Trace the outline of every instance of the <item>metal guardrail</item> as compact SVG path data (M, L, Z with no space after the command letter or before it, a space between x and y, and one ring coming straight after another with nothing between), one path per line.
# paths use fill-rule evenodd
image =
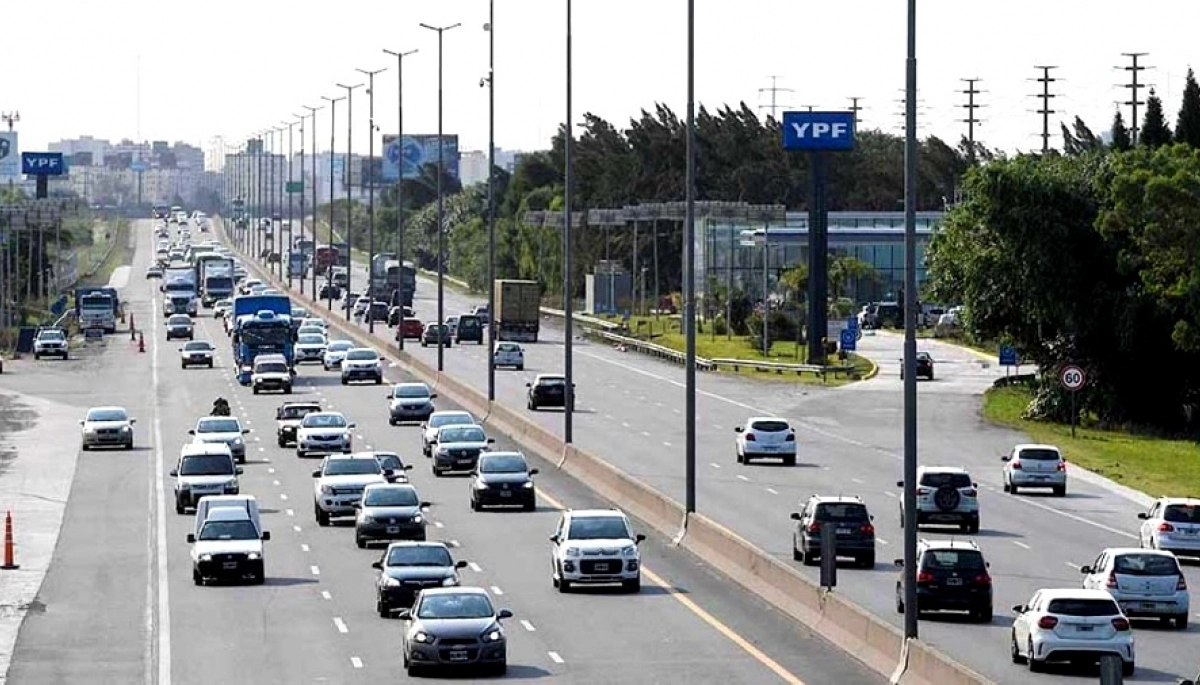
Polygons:
M622 328L623 324L613 322L578 313L573 313L573 319L579 323L606 331L610 333ZM561 319L565 319L566 315L565 311L547 307L539 307L541 314Z
M806 373L822 376L832 373L836 376L841 373L852 373L856 368L852 365L822 365L759 361L730 358L715 358L711 360L717 367L725 366L732 367L735 372L741 368L750 368L763 371L774 371L778 374L793 372L799 375Z
M604 339L630 349L682 365L686 363L686 355L676 350L657 344L616 334L602 330L595 330L591 333ZM703 370L716 370L716 364L711 360L696 356L696 368Z

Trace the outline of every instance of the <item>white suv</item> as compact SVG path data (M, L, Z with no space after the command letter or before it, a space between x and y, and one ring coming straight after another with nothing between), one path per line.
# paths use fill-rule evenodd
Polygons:
M934 466L919 466L917 474L916 495L917 509L914 513L917 525L958 525L963 533L973 534L979 532L980 516L978 497L978 487L967 471L960 467ZM905 513L901 499L900 512L900 524L903 529ZM904 487L903 481L898 481L897 486Z
M569 511L563 513L550 540L553 544L551 552L552 584L562 592L567 592L572 584L599 584L620 583L625 591L634 592L640 591L640 555L637 545L646 538L641 534L634 535L627 517L618 509Z
M1137 514L1143 522L1139 531L1139 547L1169 551L1179 556L1200 557L1200 499L1192 498L1162 497L1156 500L1149 511Z
M44 356L59 356L64 360L69 359L68 343L66 335L61 329L53 328L47 328L38 331L34 343L34 354L35 360L39 360Z
M364 454L330 455L324 459L322 467L313 471L314 485L314 517L319 526L329 526L331 516L353 516L357 514L356 505L360 504L364 489L371 484L386 484L387 480L379 462L371 452Z
M1016 495L1019 488L1050 488L1055 496L1065 496L1067 481L1066 462L1058 448L1047 444L1017 444L1010 453L1000 458L1004 462L1003 473L1003 491Z

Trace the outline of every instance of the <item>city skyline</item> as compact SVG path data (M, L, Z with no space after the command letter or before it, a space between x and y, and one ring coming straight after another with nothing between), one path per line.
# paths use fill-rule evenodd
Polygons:
M360 4L361 27L348 34L320 32L309 13L284 12L285 4L273 0L237 8L235 23L226 12L168 10L148 0L116 0L101 6L74 0L52 13L27 0L18 0L17 13L26 23L0 51L10 64L36 48L33 41L51 31L65 44L99 44L106 59L85 61L49 56L10 74L0 112L18 111L21 150L44 149L52 141L92 134L95 138L182 141L209 150L218 136L235 148L256 130L279 125L356 76L355 68L389 69L376 77L376 154L383 135L396 133L396 61L382 49L420 50L405 60L405 134L436 132L436 42L417 23L463 23L445 35L445 132L459 134L463 151L487 148L487 91L478 84L487 73L487 0L442 4L412 0L402 7L375 1ZM1149 16L1169 9L1173 20L1160 27L1088 22L1097 4L1071 0L1050 4L1016 0L1001 7L928 0L919 5L920 133L955 144L966 131L966 78L979 78L977 141L1009 152L1041 148L1037 65L1053 65L1051 143L1060 146L1059 125L1080 116L1097 134L1108 130L1117 102L1129 100L1126 52L1147 52L1140 81L1156 88L1173 125L1189 61L1186 27L1200 17L1200 7L1180 7L1165 0L1147 0L1140 8ZM797 16L792 2L761 0L749 8L702 0L697 3L697 104L712 109L744 103L766 117L774 84L777 109L850 109L852 96L860 99L862 127L901 133L904 3L869 0L850 28L838 7L808 6ZM602 4L574 3L574 108L578 122L590 111L620 128L659 101L683 115L685 7L615 0ZM564 115L564 4L550 0L496 0L496 145L509 150L545 149ZM363 88L354 94L354 153L367 154L367 96ZM121 39L122 34L159 34L165 27L183 37L158 50L152 42ZM338 105L335 149L345 152L347 107ZM329 149L328 108L318 113L318 150ZM283 45L258 40L256 26L271 26ZM304 41L309 34L320 37L315 50Z

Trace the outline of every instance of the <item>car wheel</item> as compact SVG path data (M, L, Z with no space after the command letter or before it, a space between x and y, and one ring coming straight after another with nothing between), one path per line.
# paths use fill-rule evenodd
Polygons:
M629 580L624 580L622 583L622 589L629 593L635 593L640 592L640 574L639 576Z
M523 371L524 367L523 364L520 364L515 367L517 371Z
M377 604L376 610L380 617L386 619L390 619L391 615L390 608L385 602L379 601Z
M390 426L396 426L398 423L396 419L394 418L390 418L390 416L388 421Z
M375 384L378 385L382 384L383 380L382 376L376 377Z
M431 465L431 471L434 476L439 478L443 476L442 470L435 465Z
M743 454L739 451L735 451L735 455L736 463L740 464L744 464L745 460Z
M284 394L289 394L289 395L293 393L293 389L291 385L289 385L284 388Z
M801 550L795 547L795 544L793 544L792 557L794 561L803 561L803 554Z
M1122 673L1124 677L1132 677L1135 672L1135 662L1124 662L1122 666Z
M506 675L507 671L507 664L506 659L497 663L492 667L493 673L497 676L502 676Z
M979 622L984 623L990 623L992 620L994 615L992 606L988 605L979 608L978 610L971 612L972 616Z
M1025 664L1025 656L1020 651L1017 645L1015 635L1010 635L1010 657L1013 664Z
M1018 495L1018 486L1014 483L1010 483L1008 487L1008 492L1012 495Z
M1026 661L1029 671L1034 673L1043 672L1045 668L1045 664L1036 660L1034 657L1034 651L1032 643L1030 639L1027 644Z
M361 549L367 548L367 543L365 539L360 536L356 535L355 538L356 546Z
M198 586L202 586L204 583L203 577L201 575L198 571L194 569L192 574L193 578L194 585Z
M348 381L344 376L341 380L341 383L343 386L348 385Z
M1054 496L1059 497L1066 497L1066 486L1057 486L1053 488L1053 492Z
M176 513L180 515L184 514L186 510L181 500L177 499L175 505L175 509Z
M297 449L296 454L298 459L299 458L304 458L308 455L304 451Z
M859 564L862 568L869 569L874 568L876 561L874 552L870 552L859 558Z
M556 586L560 594L565 594L569 592L570 588L570 583L564 578L560 575L557 581Z
M330 517L328 513L323 511L318 508L316 511L316 521L320 527L328 527L330 524Z
M802 549L801 553L802 555L802 563L806 566L816 566L819 562L819 556L809 551Z
M524 511L529 512L536 511L536 497L531 497L529 501L525 503L524 507Z
M186 370L186 369L188 365L185 363L181 362L181 367L179 368Z
M126 443L125 442L124 449L127 450L131 450L134 448L134 444L132 440Z
M784 466L795 466L797 462L797 457L794 455L784 457L783 462Z
M1188 628L1189 616L1185 613L1174 617L1174 628L1177 630L1185 630Z
M255 395L259 395L260 393L260 388L256 386L256 387L253 388L253 394Z
M470 500L470 507L473 512L477 512L481 511L481 506L479 500L473 497Z
M286 447L286 441L281 437L277 437L277 445L281 448Z
M81 446L81 450L84 451L88 451L91 449L90 445L86 444L82 444Z
M210 369L214 368L214 364L211 360L207 365Z

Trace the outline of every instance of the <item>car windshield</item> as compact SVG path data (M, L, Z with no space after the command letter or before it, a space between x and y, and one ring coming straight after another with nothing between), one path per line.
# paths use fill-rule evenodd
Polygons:
M922 568L928 570L981 570L987 567L981 552L974 550L938 549L927 551L923 558Z
M210 351L214 348L207 342L203 341L197 341L195 342L189 342L184 345L184 350L189 351Z
M428 398L430 394L429 389L423 385L399 385L394 388L393 396L401 398Z
M191 320L188 316L184 315L172 315L168 321L168 325L191 325Z
M524 473L527 469L527 465L523 456L519 455L494 455L488 456L481 460L479 467L480 471L486 473Z
M786 421L780 420L766 420L762 421L756 421L751 424L751 429L758 432L780 432L787 431L791 428Z
M1087 617L1115 616L1121 613L1115 602L1109 599L1101 599L1064 598L1051 600L1046 608L1047 613L1061 615Z
M480 327L481 323L478 317L473 316L465 317L460 318L457 325L461 329L474 329Z
M352 349L347 354L346 359L350 361L355 361L374 360L378 359L378 355L374 350L360 349Z
M1191 504L1185 505L1170 505L1165 508L1163 516L1165 521L1175 523L1185 523L1200 524L1200 507Z
M198 433L234 433L242 431L240 425L236 419L218 418L210 418L206 419L202 419L198 424L196 431Z
M367 491L363 499L363 506L388 507L415 507L421 504L415 489L404 487L397 488L372 488Z
M399 456L394 454L388 454L376 453L375 457L383 470L403 470L403 463Z
M233 463L230 457L223 455L197 455L182 458L178 472L180 476L203 476L234 475L235 471Z
M418 566L447 567L454 566L448 550L440 546L404 546L393 548L388 552L386 566Z
M549 388L561 387L565 385L565 378L559 377L545 377L538 379L537 385L541 387L551 387Z
M932 361L931 355L927 352L918 352L915 358L919 361Z
M1181 575L1177 560L1172 557L1159 554L1134 554L1117 555L1114 560L1114 571L1118 574L1140 576L1174 576Z
M509 343L505 343L497 346L498 351L508 353L512 353L520 351L520 347L518 345Z
M93 409L88 411L85 421L94 422L126 421L129 417L124 409Z
M429 421L429 426L434 428L451 425L466 425L474 424L474 418L465 413L453 413L451 414L434 414Z
M438 594L422 598L417 614L418 619L476 619L485 618L495 615L490 600L483 594Z
M429 324L427 327L427 332L432 333L439 334L443 332L447 328L443 325L437 324Z
M463 427L451 426L441 430L439 434L439 442L453 443L460 442L482 442L486 441L486 436L483 430L476 426L465 426Z
M288 373L288 366L284 363L274 362L258 363L256 370L257 373Z
M971 487L972 483L968 474L961 473L933 472L924 474L921 480L921 485L933 488L938 488L946 486L953 488L960 488Z
M291 330L289 325L282 325L264 326L251 324L242 326L240 335L242 343L253 346L271 346L282 347L291 341Z
M307 414L320 411L320 408L315 406L284 406L281 411L280 419L297 419L302 418Z
M329 414L310 414L304 418L302 425L306 428L342 428L346 427L346 421L341 415Z
M1022 449L1019 454L1019 460L1026 460L1049 461L1058 461L1060 458L1060 454L1057 450L1041 449Z
M859 503L824 503L817 506L816 519L823 521L832 521L861 522L870 520L866 506Z
M584 517L572 519L568 533L568 540L615 539L628 539L630 535L625 520L619 517Z
M328 476L345 475L357 475L380 474L381 470L378 462L373 459L334 459L327 462L324 469L324 475Z
M333 352L343 352L352 349L353 345L351 342L345 341L335 341L328 344L327 350Z
M323 336L316 334L299 335L299 343L304 344L314 344L319 345L325 343Z
M39 339L44 340L60 340L64 339L64 334L60 331L42 331L38 336Z
M208 521L203 524L199 538L201 540L253 540L259 538L253 523L248 518L239 520Z

